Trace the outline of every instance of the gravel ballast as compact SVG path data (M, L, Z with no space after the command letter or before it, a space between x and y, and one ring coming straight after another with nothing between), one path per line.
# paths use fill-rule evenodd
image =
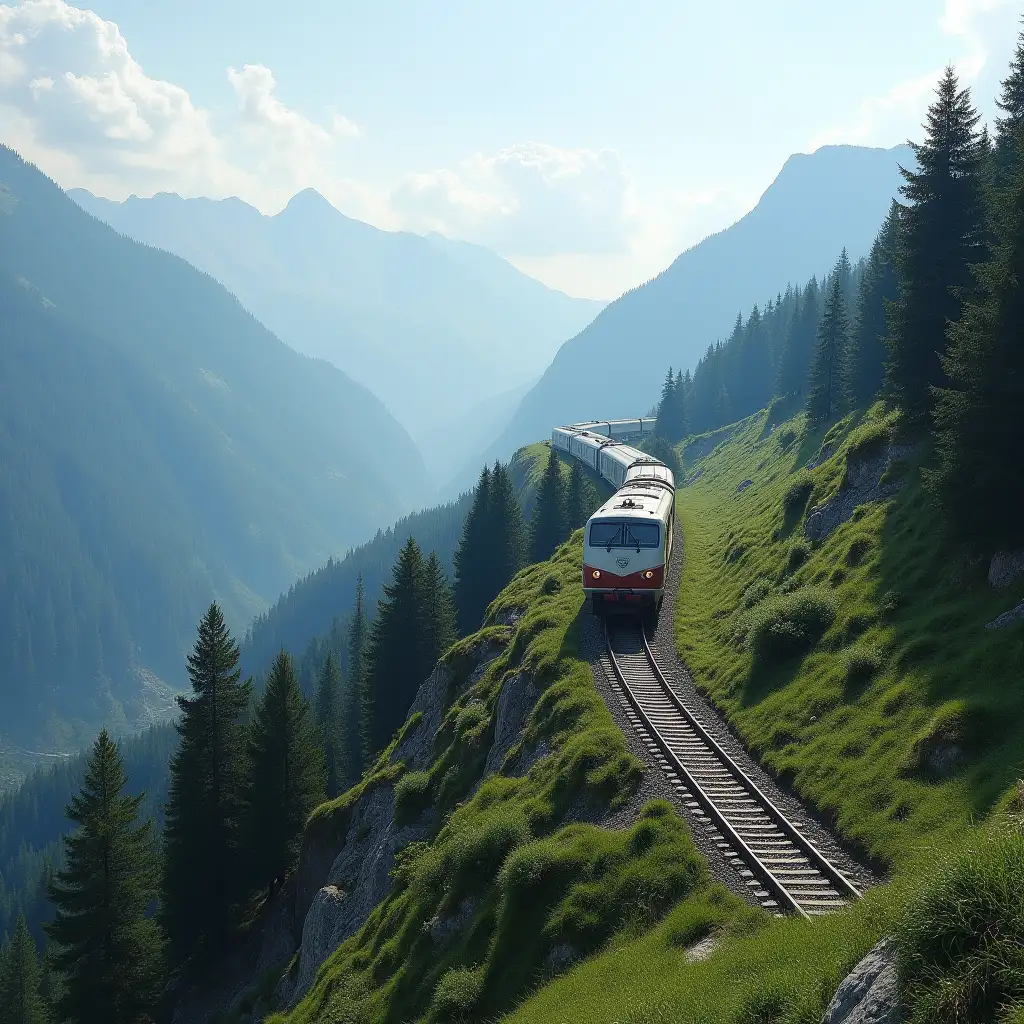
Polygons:
M656 630L649 640L650 647L667 682L712 736L750 779L809 840L862 891L880 880L851 854L832 832L799 797L786 790L751 756L731 731L718 710L697 690L691 675L677 653L674 631L675 607L682 574L683 546L680 541L673 552L663 605ZM590 665L595 685L617 725L622 731L632 752L644 763L646 769L640 789L628 807L600 823L606 827L621 827L635 820L638 809L647 800L658 798L669 800L688 824L694 843L707 860L713 877L753 905L759 905L745 881L725 858L711 836L712 828L696 819L702 814L687 807L631 724L620 697L612 689L613 670L608 657L600 621L584 605L580 635L581 655Z

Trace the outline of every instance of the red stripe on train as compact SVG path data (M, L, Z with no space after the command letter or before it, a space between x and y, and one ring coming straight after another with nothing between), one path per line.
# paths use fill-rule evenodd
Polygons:
M661 589L664 584L664 565L654 567L625 575L618 575L609 571L584 564L582 574L583 586L587 589ZM646 578L644 574L649 571L653 574L651 578ZM595 579L594 572L600 573Z

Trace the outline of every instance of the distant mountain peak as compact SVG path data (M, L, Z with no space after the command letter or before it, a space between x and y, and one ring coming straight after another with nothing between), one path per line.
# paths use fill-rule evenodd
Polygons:
M293 195L280 214L291 213L329 213L335 215L341 214L322 194L312 187L308 187Z

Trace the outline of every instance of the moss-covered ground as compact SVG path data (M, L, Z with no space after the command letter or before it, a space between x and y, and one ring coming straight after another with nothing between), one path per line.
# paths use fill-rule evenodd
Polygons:
M801 415L787 422L776 407L683 451L703 456L698 478L678 494L687 555L676 617L678 648L701 686L761 760L833 822L846 839L893 878L845 913L808 922L775 920L724 930L718 947L706 962L690 963L670 939L669 922L588 961L536 993L508 1019L518 1024L681 1022L818 1022L837 982L881 935L892 932L899 938L908 1019L935 1022L1015 1021L1024 1018L1024 923L1019 907L1024 884L1024 840L1018 815L1024 803L1016 781L1024 771L1024 624L988 631L984 625L1024 597L1024 583L996 593L986 583L987 558L950 543L931 508L921 472L928 448L920 442L887 473L902 488L888 500L866 505L818 545L803 538L803 516L842 488L849 467L879 451L900 426L878 407L821 431L808 431Z
M649 803L631 827L615 830L563 822L567 809L581 801L594 808L617 809L635 794L642 770L594 689L589 667L578 655L581 538L579 532L548 561L522 571L489 609L490 623L514 608L524 612L512 627L492 624L445 655L462 682L474 651L483 640L500 640L505 648L472 687L453 686L452 700L435 740L435 759L429 771L409 773L385 755L360 786L395 784L399 816L409 821L433 806L438 830L429 841L410 845L401 852L390 897L377 907L361 931L341 945L323 967L312 990L295 1010L274 1020L350 1022L487 1020L508 1009L563 965L567 956L585 956L643 933L673 911L667 923L675 949L727 921L748 920L752 914L712 881L681 820L667 803ZM527 773L494 774L473 791L492 741L497 700L503 684L516 673L527 672L542 691L506 764L541 751ZM341 840L358 788L314 813L308 828ZM431 923L466 914L464 925L446 943L431 936Z

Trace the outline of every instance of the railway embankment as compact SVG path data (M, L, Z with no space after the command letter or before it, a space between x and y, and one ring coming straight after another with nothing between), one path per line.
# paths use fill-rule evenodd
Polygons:
M738 927L758 914L715 880L654 774L632 754L597 692L581 648L581 633L590 616L582 611L580 545L578 535L550 560L522 571L491 606L484 629L453 648L422 687L403 731L357 788L317 810L309 822L296 883L293 932L300 944L276 986L277 1021L487 1020L507 1011L537 987L610 945L661 923L684 956L726 921Z
M677 499L686 547L674 617L662 618L652 646L690 702L705 701L721 718L720 740L761 763L780 800L797 798L854 863L870 863L878 881L856 905L811 921L773 919L742 935L724 928L712 954L699 964L678 956L657 928L627 947L599 956L544 989L510 1018L516 1024L565 1021L599 989L602 1021L961 1021L1008 1022L1022 1019L1024 916L1018 896L1024 875L1023 790L1018 782L1024 763L1024 626L1013 617L987 629L1024 598L1024 576L1002 573L1013 554L958 550L937 531L922 473L929 451L877 409L851 416L827 431L808 431L801 416L787 420L774 409L743 422L688 472ZM823 514L827 528L816 530L813 516Z

